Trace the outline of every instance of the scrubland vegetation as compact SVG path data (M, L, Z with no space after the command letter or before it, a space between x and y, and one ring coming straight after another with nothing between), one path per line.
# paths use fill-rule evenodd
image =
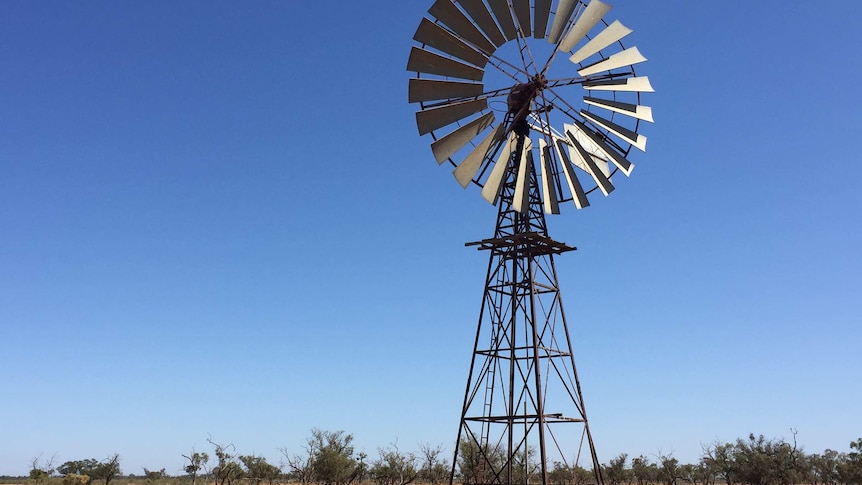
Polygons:
M181 454L185 464L184 474L172 476L162 469L121 472L121 455L115 454L103 460L85 459L55 463L55 458L38 457L31 460L29 477L5 477L0 482L33 485L268 485L287 483L305 485L406 485L411 483L437 485L448 482L451 466L441 446L419 445L419 452L407 452L392 444L377 450L377 456L372 458L354 449L352 434L313 429L305 445L298 450L281 449L279 464L270 463L262 456L241 454L233 444L223 444L209 440L209 451L192 450ZM627 454L621 454L601 466L606 485L862 485L862 438L850 443L848 451L827 450L818 454L807 454L797 443L794 431L791 442L752 435L732 442L704 445L698 463L681 463L671 455L641 455L630 460ZM590 485L595 483L593 471L556 461L548 474L552 485ZM458 483L470 484L485 481L474 451L467 443L462 443L456 470ZM531 456L515 458L520 471L517 483L540 483L537 466ZM490 453L491 461L502 460L502 453Z

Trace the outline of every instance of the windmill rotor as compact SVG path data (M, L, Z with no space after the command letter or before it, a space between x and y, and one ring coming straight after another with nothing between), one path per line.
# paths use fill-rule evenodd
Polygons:
M648 138L639 131L643 122L653 122L652 108L641 104L641 94L654 92L648 77L636 75L635 66L647 61L639 49L622 44L633 30L610 16L611 6L599 0L486 0L436 0L417 28L407 67L415 76L409 80L409 101L420 105L415 117L420 135L432 135L431 149L438 163L452 165L455 178L464 189L472 184L481 187L484 199L496 204L500 170L497 165L519 164L527 155L539 167L538 183L546 214L557 214L562 204L571 203L578 209L589 206L591 193L608 194L614 190L613 179L620 173L629 177L634 166L628 159L632 148L645 152ZM509 139L513 132L517 138L530 138L530 142ZM526 146L530 148L521 154L512 150Z

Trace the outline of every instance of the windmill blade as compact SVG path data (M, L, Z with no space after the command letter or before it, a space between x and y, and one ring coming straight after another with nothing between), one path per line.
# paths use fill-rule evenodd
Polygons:
M604 16L613 7L598 0L592 0L580 16L573 27L566 35L560 45L560 51L570 52L587 34L591 30L599 23Z
M507 0L488 0L488 3L496 18L498 23L507 39L509 40L513 40L517 38L517 33Z
M531 13L530 0L512 0L515 16L517 17L522 36L526 38L532 35L531 22Z
M489 177L487 179L481 192L482 197L492 205L496 205L499 195L501 183L506 172L510 159L515 148L515 144L518 135L512 132L509 137L505 145L502 149Z
M559 200L556 189L556 185L552 179L553 175L553 158L551 153L552 147L548 145L546 141L540 138L539 143L540 152L543 202L544 210L546 214L559 214Z
M583 84L584 89L590 90L624 92L655 92L647 76L643 77L631 77L623 79L619 79L600 81L590 81Z
M562 135L552 128L549 127L539 119L540 125L530 124L531 129L547 136L553 140L553 144L559 155L568 160L576 167L590 174L590 169L575 152L575 148L566 142L566 135ZM590 139L583 134L573 125L566 125L563 127L571 130L579 142L592 157L594 163L606 177L610 176L610 170L607 162L602 159L602 152L598 147L594 145Z
M566 133L570 142L575 148L574 154L589 168L588 172L596 182L598 187L605 196L607 196L616 189L608 178L601 171L596 165L591 156L578 141L574 135L570 130L566 129Z
M486 136L465 159L465 160L454 169L453 174L462 187L466 188L475 177L482 164L487 157L491 148L503 139L505 127L501 123L496 129Z
M513 207L517 212L526 213L529 208L529 203L530 167L533 163L532 154L532 141L527 136L524 140L522 150L520 156L520 162L516 182L515 193L513 197Z
M558 153L576 167L587 173L590 171L586 163L581 161L579 157L574 153L575 148L566 141L566 136L554 134L553 139ZM593 160L605 176L610 176L610 171L608 167L608 163L601 160L597 154L600 151L596 148L592 147L592 143L575 129L574 134L589 153L594 155Z
M574 153L575 148L567 143L565 139L565 135L561 134L538 118L533 121L538 121L540 125L530 124L530 129L543 134L551 140L551 144L547 149L547 154L544 147L540 149L542 155L548 157L548 167L542 167L552 174L551 169L554 161L553 154L556 154L557 160L561 160L560 164L565 166L565 164L573 165L588 173L590 172L590 168ZM568 183L574 198L578 196L578 192L574 189L581 186L576 176L573 182ZM585 195L575 202L579 209L591 205ZM610 172L607 167L607 162L596 161L596 164L606 177ZM552 184L548 191L553 190L556 197L556 185ZM544 140L540 139L538 144L542 146L547 144ZM550 214L555 214L558 212L547 212ZM580 136L576 131L575 136ZM567 154L571 153L571 157Z
M555 138L555 142L557 147L557 152L565 163L569 163L579 168L589 174L590 172L589 168L583 160L575 152L575 148L564 139L560 138Z
M484 75L484 71L482 69L467 65L440 55L414 46L411 50L407 68L408 71L437 75L447 77L451 77L468 80L481 81Z
M463 40L472 44L489 55L497 49L472 22L451 0L437 0L427 12L449 27Z
M647 137L603 118L595 114L582 110L580 113L584 118L607 130L638 149L645 152L647 140Z
M574 202L578 209L582 209L591 206L585 192L574 170L573 161L566 154L567 150L563 150L563 145L573 150L575 149L569 145L563 139L558 139L556 148L557 152L560 157L561 163L568 186ZM590 173L589 168L584 161L584 171ZM581 157L573 151L573 157L579 160Z
M592 141L608 159L614 163L626 176L630 175L634 167L634 165L614 149L607 145L601 137L584 124L577 120L573 120L578 129Z
M577 73L581 76L587 76L601 72L629 66L644 62L647 60L639 51L637 47L633 47L613 55L606 59L580 69Z
M654 122L651 107L595 98L591 97L584 97L584 102L589 105L594 106L648 122Z
M574 124L564 124L564 131L571 132L578 142L591 157L592 161L604 176L610 178L611 172L609 158L599 146L594 143L590 137ZM575 165L584 170L585 172L590 173L590 168L585 161L581 163L581 158L573 145L566 143ZM567 140L568 135L564 136Z
M534 11L534 23L533 36L537 39L543 39L545 36L550 16L551 6L552 0L535 0Z
M574 55L569 58L571 62L578 64L609 46L619 41L634 31L625 26L617 20L607 27L581 48Z
M488 127L494 123L495 119L495 114L491 112L459 128L448 135L432 143L431 147L438 164L442 164L444 162L478 136Z
M488 57L468 45L440 25L423 18L413 38L416 41L429 46L463 60L476 66L484 68L488 61Z
M505 44L506 39L496 24L491 14L482 0L457 0L461 6L484 33L497 47Z
M555 44L559 41L565 27L571 18L575 9L578 4L578 0L559 0L548 37L548 43Z
M439 107L420 111L415 114L420 135L426 134L455 122L461 120L487 108L488 104L486 98L477 100L454 103Z
M479 97L484 91L484 85L480 84L417 78L409 79L408 96L409 103L458 98Z

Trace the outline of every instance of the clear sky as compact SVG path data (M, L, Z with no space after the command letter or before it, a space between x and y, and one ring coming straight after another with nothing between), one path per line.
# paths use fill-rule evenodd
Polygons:
M495 211L474 188L462 191L416 131L405 67L413 33L432 0L195 2L29 1L0 2L0 474L25 474L32 456L57 454L59 462L120 453L124 473L141 473L141 466L180 473L183 452L208 449L207 437L278 462L278 447L299 451L312 427L348 431L367 454L396 440L404 451L426 441L452 450L488 257L462 245L492 235ZM860 292L862 287L859 138L862 66L858 35L862 3L854 0L721 2L617 0L611 15L636 30L630 39L650 60L638 72L649 75L658 92L644 97L655 113L648 152L632 157L638 168L611 196L580 212L569 208L549 221L551 236L580 248L557 262L593 434L603 463L617 454L675 453L684 462L698 459L701 444L759 433L780 439L796 428L807 452L842 449L862 435Z

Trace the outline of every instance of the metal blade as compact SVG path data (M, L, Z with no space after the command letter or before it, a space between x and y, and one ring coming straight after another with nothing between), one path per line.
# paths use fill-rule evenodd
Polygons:
M575 152L575 148L564 139L560 138L554 138L557 149L557 153L561 155L561 159L571 164L587 173L590 173L589 167L586 164Z
M578 129L584 134L600 149L602 153L620 169L626 176L630 175L634 167L634 165L630 162L621 154L606 144L599 135L594 132L581 122L577 120L573 120Z
M650 122L654 122L651 107L595 98L591 97L584 97L584 102L589 105L602 108L631 117Z
M610 176L610 170L607 162L600 158L600 152L585 135L581 134L574 125L564 125L568 128L572 129L575 136L588 153L593 156L593 160L598 167L605 176ZM557 148L561 155L570 159L572 164L586 173L590 172L589 167L580 158L575 152L575 148L566 141L565 134L564 138L554 137Z
M577 208L581 209L589 206L590 204L585 192L574 170L573 162L566 154L566 150L562 150L562 145L564 145L573 152L572 157L581 161L580 155L575 150L577 149L567 144L563 139L558 139L557 144L554 148L560 156L561 163L568 186L574 202ZM590 173L589 167L583 162L585 172Z
M598 116L598 115L583 110L579 113L584 117L597 125L605 129L644 152L645 151L647 140L645 136Z
M474 139L495 121L495 114L491 112L459 128L448 135L432 143L431 147L438 164L442 164L444 162Z
M556 44L560 39L565 28L572 16L575 8L578 4L578 0L560 0L556 8L556 10L550 31L547 39L549 43Z
M621 24L618 20L614 22L593 38L573 55L570 57L570 61L577 64L581 62L632 33L633 31Z
M594 163L606 177L611 177L611 163L606 159L610 158L593 142L591 138L579 128L572 124L564 124L564 130L567 130L573 134L578 142L591 157ZM579 162L580 157L575 153L575 147L567 143L571 157L575 160L575 165L582 169L589 174L589 167L584 163Z
M560 51L570 52L599 22L612 7L598 0L592 0L579 17L572 29L565 36L560 46Z
M530 138L525 138L523 144L516 182L515 193L513 197L513 208L518 212L525 213L529 210L530 168L533 162L532 155L532 142Z
M504 44L506 40L489 11L482 0L459 0L457 1L472 19L482 30L489 39L498 47Z
M583 87L588 90L610 91L623 92L655 92L647 76L643 77L632 77L628 78L602 81L591 81L583 83Z
M407 70L410 71L469 80L482 81L485 72L481 69L461 63L440 55L414 46L412 47L410 56L408 62Z
M485 53L490 54L494 52L496 48L491 42L487 40L481 32L470 20L451 0L437 0L427 12L432 15L450 28L463 40L475 46Z
M622 67L630 66L644 62L647 60L639 51L637 47L633 47L613 55L608 58L581 69L577 72L581 76L586 76L605 71L610 71Z
M540 125L530 124L531 129L552 138L553 144L556 148L559 155L571 161L572 164L585 172L589 173L589 167L574 153L575 148L566 142L566 135L559 134L556 130ZM563 127L572 131L574 135L587 152L591 154L594 162L605 176L610 176L610 170L607 162L602 159L603 153L586 135L582 134L578 128L573 125L567 124Z
M453 170L453 175L462 187L466 188L475 177L482 164L488 155L491 148L502 140L505 128L501 123L497 128L486 136L467 157L466 159Z
M484 91L484 84L479 84L427 79L412 78L409 80L408 97L410 103L447 99L473 97L481 95Z
M512 132L509 137L505 145L502 149L491 173L485 183L481 193L483 198L493 205L496 205L500 190L501 183L506 172L510 160L515 147L515 143L518 135Z
M517 38L517 32L511 14L507 0L488 0L488 4L489 4L504 34L508 40L513 40Z
M575 148L575 155L579 158L587 165L589 169L588 173L593 177L602 193L607 197L615 188L611 182L599 169L595 164L591 156L578 141L574 135L567 128L566 133L570 142Z
M530 7L530 0L512 0L512 3L516 17L517 17L521 32L524 38L526 38L532 35Z
M539 145L540 149L543 204L545 213L550 214L560 214L559 203L556 187L556 182L552 180L553 174L553 163L554 159L550 151L555 148L550 147L544 139L539 139Z
M415 114L420 135L426 134L445 126L468 117L473 114L488 108L488 104L486 98L477 100L454 103L436 108L429 109L420 111Z
M413 38L416 41L427 45L477 66L484 68L488 61L488 57L468 45L440 25L423 18Z
M534 11L534 25L533 34L535 39L544 39L546 33L549 20L552 0L535 0Z

